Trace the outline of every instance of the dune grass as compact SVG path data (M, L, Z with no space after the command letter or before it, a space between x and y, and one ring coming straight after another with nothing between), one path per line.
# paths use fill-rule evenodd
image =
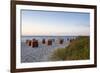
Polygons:
M81 36L76 39L71 41L68 47L64 48L60 48L54 51L50 58L50 59L55 61L62 60L82 60L89 59L90 54L89 56L90 52L90 47L89 36Z

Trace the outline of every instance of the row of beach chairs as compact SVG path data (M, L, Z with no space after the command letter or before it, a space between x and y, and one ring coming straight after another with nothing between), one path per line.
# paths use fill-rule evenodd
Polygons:
M39 46L39 41L35 39L31 39L33 40L26 40L26 44L29 46L34 47L32 48L37 47ZM56 41L54 40L56 39L47 39L49 40L43 39L42 42L42 44L47 44L47 46L53 45L51 44ZM59 39L59 44L63 44L64 43L64 39ZM67 41L71 42L73 40L71 39L67 39Z

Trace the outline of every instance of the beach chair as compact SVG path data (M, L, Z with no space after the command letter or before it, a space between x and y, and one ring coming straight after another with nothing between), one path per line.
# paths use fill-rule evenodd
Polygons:
M31 40L26 40L26 44L29 46L31 46Z
M31 47L34 47L32 48L37 47L38 47L38 40L33 39L31 42Z
M64 40L65 39L60 39L59 42L61 44L63 44Z
M42 42L44 45L46 43L45 39L43 39Z
M52 40L50 38L47 43L48 46L52 45Z

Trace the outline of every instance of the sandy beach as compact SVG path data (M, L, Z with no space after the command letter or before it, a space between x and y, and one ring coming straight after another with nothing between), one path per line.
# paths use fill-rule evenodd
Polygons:
M38 47L37 48L33 48L27 45L26 44L25 42L21 42L21 61L22 63L33 62L39 62L52 61L49 59L50 55L54 52L53 51L59 48L63 48L67 46L68 46L69 42L65 42L62 44L57 44L53 42L53 45L48 46L45 44L41 44L41 42L40 42Z

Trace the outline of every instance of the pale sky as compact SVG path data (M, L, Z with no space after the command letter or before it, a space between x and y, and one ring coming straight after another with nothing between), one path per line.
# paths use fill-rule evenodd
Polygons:
M53 36L51 35L57 36L57 35L61 36L68 35L90 35L90 14L88 13L71 12L63 12L47 11L38 11L32 10L34 11L30 10L22 10L21 13L21 19L22 31L22 35L47 35L51 36L49 35Z

